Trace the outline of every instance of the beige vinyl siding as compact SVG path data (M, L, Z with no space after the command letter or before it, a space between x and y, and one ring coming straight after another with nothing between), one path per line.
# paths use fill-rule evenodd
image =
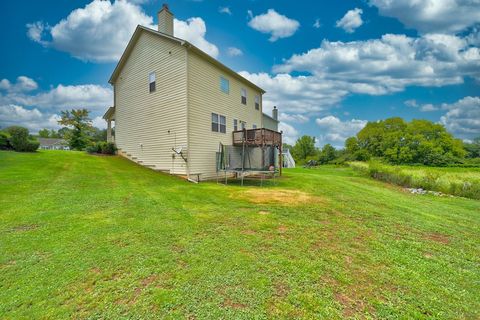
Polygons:
M192 50L188 52L188 110L189 150L189 167L190 173L202 173L201 179L212 179L216 177L216 153L219 147L219 142L228 145L232 145L233 119L237 119L240 130L240 121L246 121L248 130L256 123L258 127L262 127L262 107L260 103L260 110L255 110L254 95L262 95L259 91L247 83L232 76L219 67L207 61ZM212 132L211 127L211 117L212 113L226 116L226 133ZM220 79L221 75L229 81L229 93L224 93L220 88ZM245 88L247 92L247 105L241 104L241 88Z
M116 130L115 134L117 147L137 158L147 165L154 165L156 169L168 171L179 174L186 174L186 164L178 155L172 163L172 147L182 147L186 152L187 146L187 85L186 62L186 49L175 42L144 31L140 36L129 57L122 69L115 83ZM156 91L149 94L149 75L152 71L156 74Z
M263 127L271 130L278 131L278 122L273 119L272 118L267 116L268 115L263 115Z

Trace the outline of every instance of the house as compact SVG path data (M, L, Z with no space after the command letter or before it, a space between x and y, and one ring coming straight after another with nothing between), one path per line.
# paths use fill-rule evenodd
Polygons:
M109 80L113 86L114 96L113 106L108 109L104 116L108 124L107 129L108 141L114 141L120 154L138 163L153 169L197 179L213 179L217 173L216 159L219 145L233 145L233 131L267 129L278 132L278 111L275 107L272 117L263 114L262 97L265 91L190 43L173 36L173 15L166 4L158 13L158 31L138 25ZM112 137L112 125L114 121L116 136Z
M64 139L56 138L43 138L39 137L38 140L40 144L39 148L45 150L70 150L70 149L67 143Z

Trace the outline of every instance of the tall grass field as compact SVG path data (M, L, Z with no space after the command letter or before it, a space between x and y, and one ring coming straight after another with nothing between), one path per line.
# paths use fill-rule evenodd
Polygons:
M369 162L350 162L349 164L353 169L364 173L376 179L406 187L421 188L428 190L441 192L447 194L475 199L480 199L480 168L442 167L410 166L395 166L373 161Z

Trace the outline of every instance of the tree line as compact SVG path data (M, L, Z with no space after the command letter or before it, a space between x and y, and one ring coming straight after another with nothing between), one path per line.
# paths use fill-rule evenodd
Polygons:
M293 146L284 145L284 148L289 148L294 158L298 163L323 164L331 163L336 164L348 161L366 161L372 158L379 158L391 164L419 164L433 166L444 166L458 164L480 164L480 136L471 142L464 142L455 138L447 131L443 125L426 120L413 120L409 122L399 117L395 117L369 123L354 136L347 139L343 149L335 149L332 145L327 144L321 148L315 148L315 137L305 136L300 137Z

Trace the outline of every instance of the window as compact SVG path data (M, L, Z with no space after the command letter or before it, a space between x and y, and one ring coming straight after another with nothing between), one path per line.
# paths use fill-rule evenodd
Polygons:
M252 127L253 129L257 129L257 125L255 124L253 124Z
M241 91L241 103L245 105L247 104L247 92L245 88L242 88Z
M223 92L228 94L229 92L229 80L221 76L220 79L220 88Z
M213 113L212 112L212 117L211 128L213 132L227 133L226 132L226 117L224 116Z
M237 131L238 129L238 120L236 119L233 120L233 125L234 131Z
M242 121L240 121L241 125L241 129L244 130L246 129L246 122Z
M156 77L155 72L151 72L149 75L149 91L150 93L155 92L156 88Z
M261 96L257 95L255 97L255 109L258 110L259 110L260 104L260 97Z

